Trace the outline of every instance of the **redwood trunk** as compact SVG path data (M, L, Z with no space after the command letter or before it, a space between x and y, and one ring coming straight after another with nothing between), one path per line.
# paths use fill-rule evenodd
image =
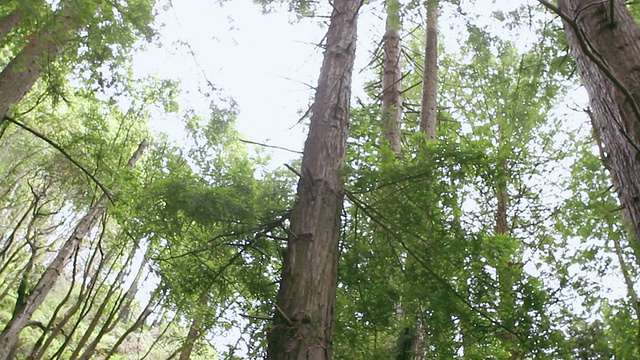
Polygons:
M386 141L393 152L398 156L401 154L401 137L400 126L402 114L402 104L403 98L401 86L402 73L401 72L401 50L400 27L400 2L397 0L387 0L387 10L386 31L384 37L384 56L382 86L382 123L384 140Z
M623 217L635 234L634 244L637 248L640 237L640 60L640 31L622 0L613 0L613 14L610 10L611 1L594 3L590 0L558 0L559 7L566 17L563 22L568 43L584 85L589 95L593 118L594 133L603 147L605 157L602 159L611 172L613 181L621 204Z
M9 352L18 342L20 332L27 324L33 314L42 303L55 284L58 278L63 272L65 264L70 258L73 253L80 245L84 237L89 233L96 222L106 212L106 207L105 203L107 199L106 195L103 195L82 220L78 224L71 235L63 245L54 259L25 300L19 307L15 309L13 316L0 335L0 360L4 360L8 358ZM140 145L127 165L131 169L139 159L147 145L146 139Z
M292 211L288 247L284 258L281 282L276 304L273 324L269 332L268 359L297 360L308 359L312 360L331 359L333 354L332 339L334 328L333 319L337 286L338 248L343 200L343 184L340 171L344 161L348 128L352 74L355 55L357 15L361 0L335 0L333 4L333 11L327 35L326 49L315 98L309 132L303 156L301 176L298 185L297 200Z
M427 27L425 55L423 74L423 93L420 124L421 131L426 134L428 140L436 140L436 120L437 110L436 106L437 84L437 53L438 42L437 35L438 0L427 0Z

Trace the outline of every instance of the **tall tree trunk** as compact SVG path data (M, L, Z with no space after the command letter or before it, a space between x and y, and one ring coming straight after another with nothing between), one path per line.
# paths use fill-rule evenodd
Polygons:
M640 238L640 30L622 0L612 0L604 2L595 2L588 0L558 0L559 9L546 1L540 1L553 10L561 13L569 46L577 65L578 70L589 96L593 117L594 133L606 151L605 165L610 169L622 208L623 217L630 227L633 240L637 244Z
M182 349L180 353L179 360L189 360L195 344L198 339L200 331L199 330L199 324L196 318L194 318L191 323L185 342Z
M25 8L22 4L8 14L1 18L0 19L0 41L3 41L6 36L20 23L22 19L25 12Z
M92 207L87 215L81 219L71 235L63 245L56 256L20 307L16 309L11 319L0 335L0 360L5 360L8 356L9 350L12 349L19 339L19 334L26 325L34 313L42 303L62 273L65 265L73 253L80 245L83 239L91 230L97 221L106 212L106 205L107 197L104 193L93 207ZM132 168L142 155L147 145L144 139L127 164L127 168Z
M58 319L58 315L63 307L67 306L69 300L70 300L73 293L76 288L78 258L79 252L76 252L74 256L71 277L71 282L67 292L63 298L58 304L51 315L48 323L38 339L33 346L30 355L26 358L29 360L34 360L39 350L45 351L46 349L42 349L42 345L49 334L56 328L56 324L61 328L64 324L60 325L60 319ZM91 256L86 267L91 269L93 261L97 252L96 248ZM83 283L81 286L80 293L82 293L87 277L83 277Z
M401 132L400 127L402 115L402 104L403 98L401 86L402 73L401 70L401 48L400 25L400 4L399 0L387 0L387 8L386 31L384 37L384 55L382 85L382 120L383 136L391 149L399 157L401 153Z
M60 9L40 32L34 35L29 43L11 61L0 73L0 125L5 121L4 117L8 115L8 111L10 106L19 102L41 76L49 63L59 57L71 35L82 27L82 23L76 14L72 5L67 4Z
M126 293L121 295L118 299L112 302L112 297L121 289L124 279L127 274L135 253L137 246L133 246L133 251L129 251L128 256L112 283L109 287L97 310L92 314L93 318L87 327L84 334L77 344L71 356L72 359L87 360L93 355L97 346L103 337L114 328L119 321L113 321L116 316L120 312L123 301L126 297ZM96 328L99 322L102 322L102 327L91 342L87 346L80 356L78 356L82 347L86 344L88 340ZM107 316L103 319L104 312L111 303L113 304ZM117 256L114 260L115 263L120 263L121 256Z
M268 359L296 360L309 359L314 360L331 359L333 354L332 339L334 328L333 318L337 287L338 249L343 201L343 186L341 171L345 156L351 89L351 80L355 55L358 10L361 4L361 0L337 0L332 3L333 11L327 35L326 49L319 79L308 136L303 156L301 174L298 184L297 199L291 214L291 225L273 322L268 338Z
M67 303L68 297L70 297L74 291L74 281L63 299L58 305L51 318L47 327L50 332L45 342L46 331L36 343L26 360L40 360L58 336L63 333L63 330L71 319L78 311L85 302L85 300L93 291L98 281L96 274L100 273L106 264L103 254L99 257L97 268L94 269L93 263L98 257L100 251L100 247L96 246L88 262L85 266L85 272L81 274L82 282L78 291L77 297L73 304L68 307L64 315L59 319L57 315ZM77 261L78 253L76 252L74 259L74 269L77 265ZM75 268L72 273L74 278L76 273Z
M403 99L402 88L401 53L401 20L400 11L401 5L399 0L386 0L386 31L383 39L384 53L382 84L382 119L383 139L393 152L396 158L401 157L402 147L401 135L402 103ZM416 332L413 326L406 326L401 329L396 350L398 359L413 359L418 344ZM402 305L400 302L397 307L396 316L402 319Z
M428 140L436 140L436 120L437 110L436 106L437 84L437 48L438 44L437 39L438 35L437 28L438 6L438 0L426 0L427 13L426 38L423 72L423 85L420 118L420 131L425 134ZM424 358L424 350L422 349L425 337L423 325L419 322L423 320L419 318L414 327L405 329L403 333L411 332L411 342L408 348L398 354L397 359L407 359L420 360Z
M499 297L498 316L503 326L511 330L515 330L517 306L515 302L516 297L513 288L516 280L519 275L519 264L512 259L512 254L507 251L498 261L497 268ZM511 232L508 219L509 196L508 189L509 174L507 166L507 156L510 151L504 132L502 125L498 123L498 160L497 167L498 173L495 187L495 191L497 202L497 206L495 214L495 234L500 235L509 236ZM510 353L510 359L523 359L523 355L519 345L518 340L512 332L508 332L503 330L500 334L499 338L503 346Z
M423 80L422 103L420 121L420 129L426 135L429 140L436 140L436 121L437 109L436 105L437 85L437 70L438 36L437 29L438 7L438 0L427 0L427 14L426 39L425 56L423 74Z

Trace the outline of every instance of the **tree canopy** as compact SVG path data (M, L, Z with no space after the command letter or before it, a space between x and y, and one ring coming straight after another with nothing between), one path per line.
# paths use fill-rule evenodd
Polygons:
M63 0L58 2L13 0L0 5L0 360L9 359L415 359L632 359L640 357L639 246L635 207L637 118L635 60L615 53L624 46L640 49L637 5L617 0L591 5L579 0L504 5L448 0L420 2L337 0L333 2L220 2L215 8L259 9L264 17L285 13L290 21L280 29L318 29L308 58L322 54L318 80L302 94L309 106L287 115L285 123L309 136L302 152L293 134L285 145L238 130L278 128L270 113L248 124L242 112L263 100L236 102L235 95L216 82L228 69L214 71L199 59L211 55L188 40L172 42L175 28L162 22L179 14L171 1ZM251 74L268 73L263 44L254 43ZM184 63L139 62L153 49L176 54ZM193 76L181 79L167 72L150 73L145 69L169 64ZM233 42L240 33L229 19L229 32L216 41ZM273 94L283 106L295 100L285 92ZM229 59L242 67L247 59ZM254 82L271 81L257 74Z

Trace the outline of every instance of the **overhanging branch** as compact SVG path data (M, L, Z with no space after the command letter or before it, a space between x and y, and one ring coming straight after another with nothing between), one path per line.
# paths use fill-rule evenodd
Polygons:
M67 152L59 145L45 135L31 128L25 124L20 122L9 116L5 115L4 119L12 123L25 130L44 141L51 146L57 150L73 164L89 177L102 191L111 203L113 204L113 200L111 196L111 192L94 176L82 165L78 162Z

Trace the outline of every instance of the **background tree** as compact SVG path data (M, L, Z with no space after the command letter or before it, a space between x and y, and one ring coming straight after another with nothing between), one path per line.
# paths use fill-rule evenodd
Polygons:
M426 38L424 58L423 77L423 83L420 124L421 130L426 134L428 139L433 140L436 138L436 122L437 110L436 106L437 92L437 77L438 39L438 0L430 0L426 2L427 11Z
M400 156L402 149L401 132L402 110L402 70L401 55L402 51L401 42L401 6L399 1L393 0L388 0L386 3L386 11L387 15L383 43L384 52L382 84L382 119L384 135L387 141L389 146L396 156Z

